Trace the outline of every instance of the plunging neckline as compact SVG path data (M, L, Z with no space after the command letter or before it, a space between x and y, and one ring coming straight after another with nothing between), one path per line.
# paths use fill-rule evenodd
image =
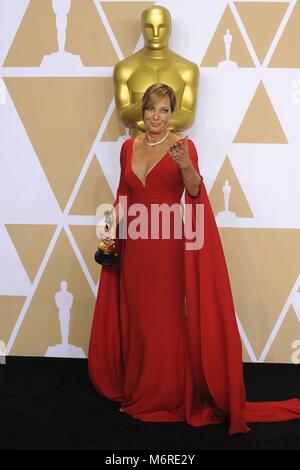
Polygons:
M132 163L133 145L136 139L136 135L135 137L132 137L131 147L130 156L130 169L132 173L138 180L142 185L145 190L146 186L147 178L151 172L155 169L168 154L168 152L165 153L155 164L150 170L150 171L146 173L144 182L139 178L133 170ZM178 139L173 145L179 141L183 139L181 138L182 139Z
M155 164L150 170L150 171L146 173L144 182L139 178L133 170L132 163L133 145L136 139L136 137L133 137L132 139L130 157L130 169L134 176L137 178L144 188L146 188L146 183L148 175L152 172L161 161L167 156L168 152L165 153Z

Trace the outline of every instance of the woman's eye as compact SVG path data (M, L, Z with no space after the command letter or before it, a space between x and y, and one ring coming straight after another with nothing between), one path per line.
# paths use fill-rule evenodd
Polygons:
M162 108L160 111L161 112L166 113L170 110L167 108ZM152 105L152 107L147 108L147 110L153 112L151 111L155 111L155 109Z

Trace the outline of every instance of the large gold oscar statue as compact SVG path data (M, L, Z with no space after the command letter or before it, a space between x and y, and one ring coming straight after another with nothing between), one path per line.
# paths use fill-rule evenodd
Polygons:
M177 100L177 107L170 122L168 127L171 131L179 133L189 128L193 123L195 115L197 94L199 78L199 70L196 64L186 59L169 49L168 42L171 31L171 17L169 12L166 8L159 6L153 6L142 13L142 26L145 43L144 47L129 57L117 63L114 69L114 82L116 106L119 118L123 125L130 129L130 135L134 136L144 131L144 124L141 113L141 99L146 89L155 82L162 82L172 87L175 92Z

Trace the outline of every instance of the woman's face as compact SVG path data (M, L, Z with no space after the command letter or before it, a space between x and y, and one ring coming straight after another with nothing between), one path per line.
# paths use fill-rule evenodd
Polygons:
M169 96L165 96L162 100L155 104L145 109L144 115L144 119L146 130L154 134L160 134L166 131L167 127L172 116L170 99Z

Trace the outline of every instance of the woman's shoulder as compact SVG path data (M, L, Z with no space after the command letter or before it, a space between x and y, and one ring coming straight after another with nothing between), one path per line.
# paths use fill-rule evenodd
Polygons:
M122 142L121 149L121 156L125 151L126 153L129 149L134 139L133 137L130 137L128 138Z
M141 135L130 137L128 137L122 144L122 148L128 148L133 142L137 143L142 141L144 134L139 134Z
M126 146L134 139L133 137L129 137L123 141L122 145L123 146L121 147Z

